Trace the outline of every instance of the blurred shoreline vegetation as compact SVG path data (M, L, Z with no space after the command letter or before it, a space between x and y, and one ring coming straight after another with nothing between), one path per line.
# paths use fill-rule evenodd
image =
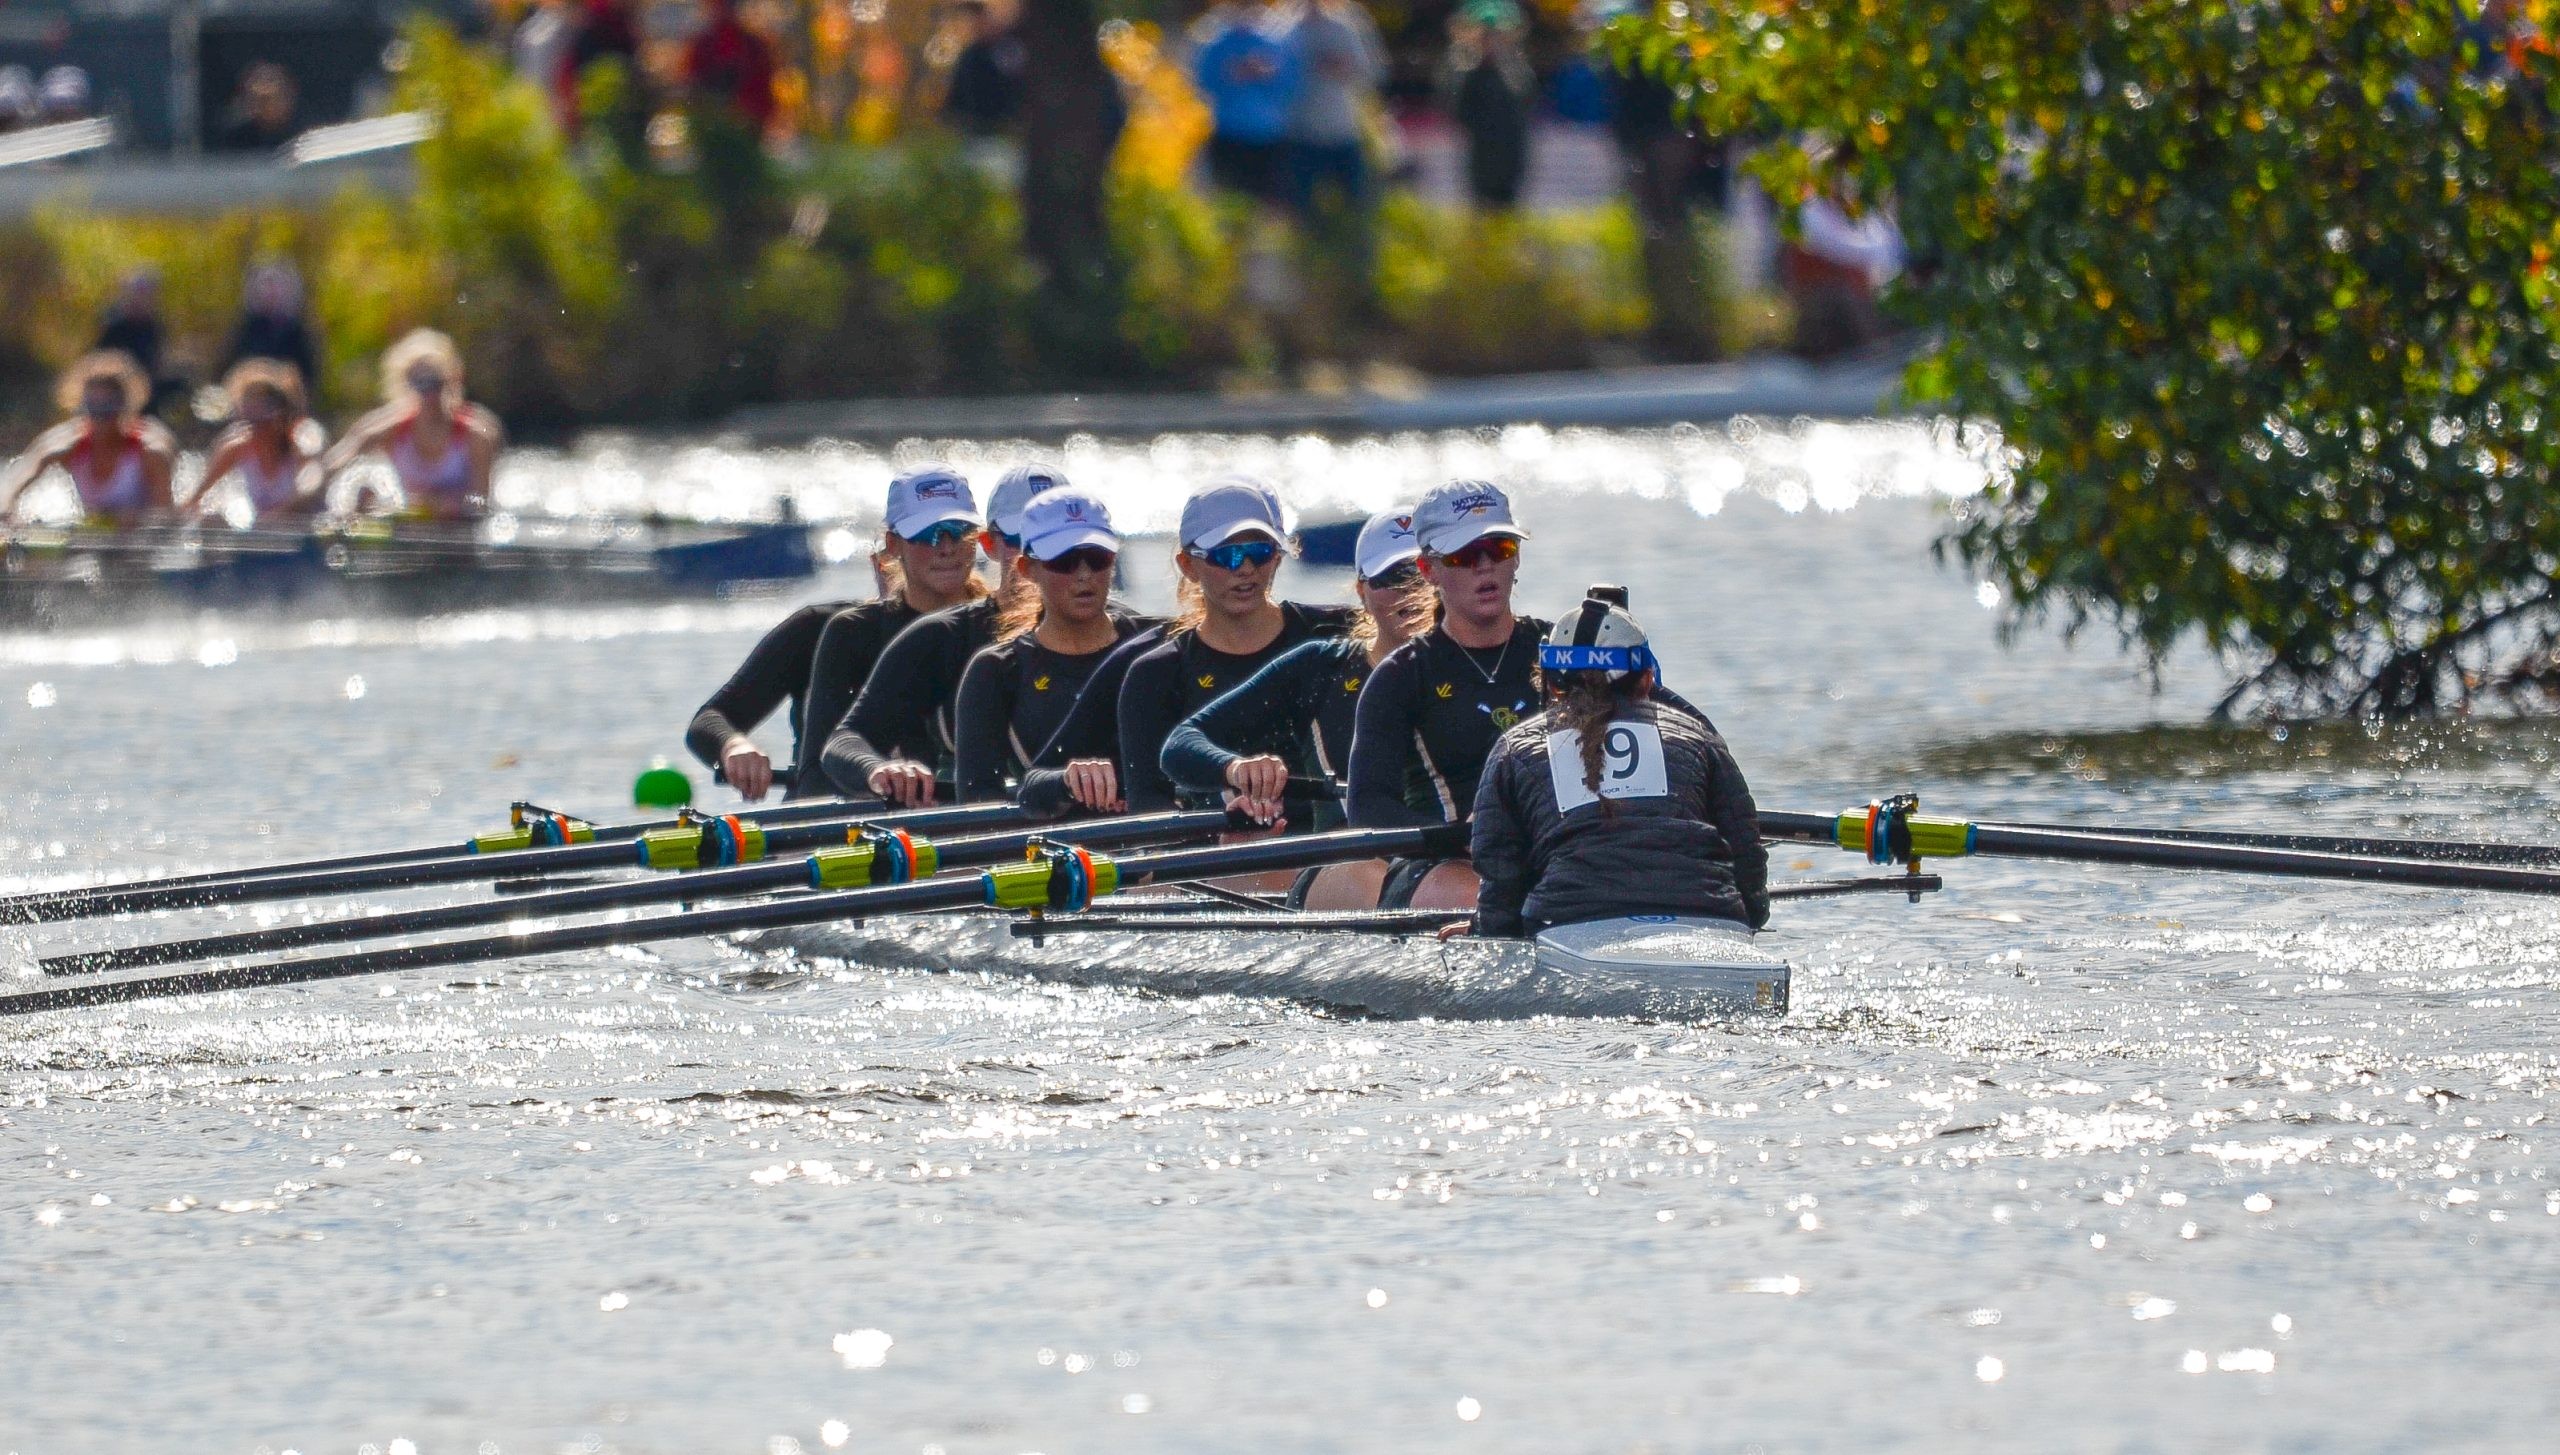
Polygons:
M1144 388L1281 387L1299 371L1393 365L1458 375L1569 367L1632 357L1650 322L1636 227L1625 207L1486 218L1389 191L1379 211L1374 266L1366 280L1341 277L1296 230L1188 185L1189 162L1208 131L1205 111L1142 23L1106 26L1103 55L1128 85L1130 121L1113 155L1104 204L1119 285L1117 332L1126 356L1087 373L1041 364L1032 334L1036 280L1015 195L937 127L881 141L817 141L779 162L714 115L687 116L671 148L664 117L642 118L613 63L588 77L583 135L564 137L545 99L491 52L423 19L409 26L396 104L436 114L440 131L417 149L415 193L399 200L356 185L314 210L259 206L211 217L96 216L69 199L0 234L0 254L29 304L0 319L0 390L33 407L48 375L87 348L119 276L146 263L163 271L171 359L203 380L237 316L244 273L255 258L282 255L301 268L326 361L315 394L335 414L372 402L379 350L412 326L446 328L466 351L473 392L523 430L707 420L743 403L810 398L986 393L1112 385ZM1712 299L1729 353L1781 338L1784 323L1768 300ZM1274 260L1293 281L1280 297L1248 285ZM1701 253L1720 261L1724 240L1702 227Z
M1677 85L1711 134L1787 136L1754 164L1773 196L1892 200L1915 260L1889 303L1936 341L1907 379L1916 400L1998 427L2012 467L1986 498L1961 502L1938 550L1985 576L2020 622L2105 623L2156 664L2179 642L2200 639L2237 674L2222 711L2382 718L2489 707L2560 709L2560 430L2552 394L2560 379L2560 71L2552 0L2133 0L2062 7L2038 0L1709 0L1618 21L1617 54Z

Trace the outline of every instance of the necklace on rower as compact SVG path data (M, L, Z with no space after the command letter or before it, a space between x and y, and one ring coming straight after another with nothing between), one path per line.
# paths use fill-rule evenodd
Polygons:
M1517 636L1516 628L1511 637L1506 638L1491 670L1486 669L1476 655L1476 650L1452 639L1452 644L1457 646L1463 658L1488 687L1495 685L1506 662L1512 638Z

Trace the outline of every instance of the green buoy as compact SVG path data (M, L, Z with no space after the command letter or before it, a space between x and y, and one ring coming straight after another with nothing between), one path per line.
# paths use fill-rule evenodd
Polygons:
M693 798L693 786L688 775L660 757L636 777L633 786L633 801L637 807L673 809L689 807Z

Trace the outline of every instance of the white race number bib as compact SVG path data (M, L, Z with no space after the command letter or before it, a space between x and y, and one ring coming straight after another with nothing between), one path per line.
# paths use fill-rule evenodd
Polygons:
M1657 726L1647 722L1613 722L1603 730L1602 770L1597 793L1586 785L1579 732L1568 729L1548 734L1552 781L1560 813L1603 800L1669 797L1663 744Z

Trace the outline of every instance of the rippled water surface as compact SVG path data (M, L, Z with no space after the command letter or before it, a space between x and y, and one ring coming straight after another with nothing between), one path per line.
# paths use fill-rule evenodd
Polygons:
M2560 1061L2552 906L2478 896L1968 860L1929 903L1859 899L1784 906L1771 943L1799 967L1791 1015L1729 1027L1608 1019L1553 1005L1490 1021L1383 1017L1215 987L1215 946L1175 945L1058 983L989 964L941 975L886 947L844 958L701 940L633 951L0 1022L0 1451L1022 1451L2547 1448L2560 1404L2560 1192L2545 1126ZM2182 657L2157 682L2106 646L2032 631L2004 650L1974 582L1928 558L1947 503L1981 480L1962 440L1916 425L1075 446L1070 468L1161 528L1188 480L1236 466L1280 477L1313 517L1368 507L1460 471L1519 485L1532 530L1524 601L1552 612L1599 578L1627 582L1680 687L1717 717L1766 806L1828 810L1907 786L1970 816L2552 838L2551 730L2496 724L2400 733L2202 731L2214 665ZM0 889L462 837L520 796L606 816L783 602L393 621L181 620L59 638L0 638ZM749 517L786 492L809 514L868 527L890 459L837 449L758 453L632 441L516 463L503 488L526 511L637 505ZM0 973L23 985L38 952L256 922L246 913L0 933ZM1853 872L1844 855L1781 849L1781 879Z

